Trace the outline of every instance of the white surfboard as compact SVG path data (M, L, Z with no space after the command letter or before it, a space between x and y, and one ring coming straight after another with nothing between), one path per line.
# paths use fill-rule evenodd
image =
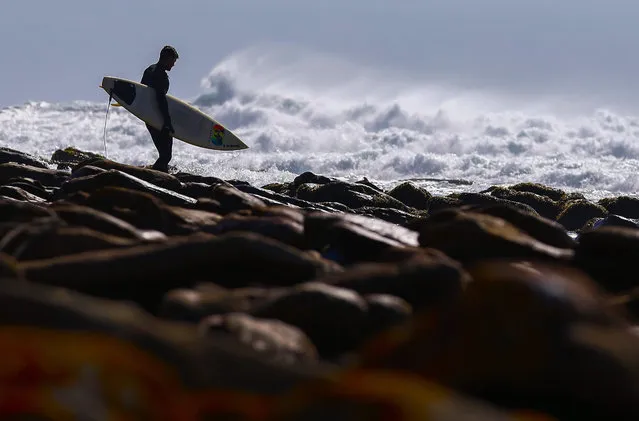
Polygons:
M209 149L230 151L249 148L232 132L214 119L195 107L167 93L168 108L174 130L173 137L196 146ZM116 77L104 76L100 87L110 94L117 103L144 122L160 130L164 121L158 106L154 89L138 82Z

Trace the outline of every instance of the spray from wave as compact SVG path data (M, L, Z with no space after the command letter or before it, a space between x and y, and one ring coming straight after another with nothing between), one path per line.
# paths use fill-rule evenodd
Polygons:
M301 172L308 171L349 179L367 178L386 186L404 179L464 179L473 183L472 188L478 190L493 184L533 181L569 190L579 190L594 197L610 194L633 194L639 185L636 169L639 157L639 118L618 115L606 110L590 108L572 99L516 97L503 93L455 88L442 81L424 82L389 70L354 64L346 59L295 48L269 45L247 49L230 56L213 68L201 83L202 92L190 102L226 125L243 139L251 148L240 152L219 152L205 150L175 141L173 164L187 171L243 180L258 184L290 180ZM101 152L105 105L77 101L70 104L29 103L0 110L0 144L48 157L55 149L73 145L79 148ZM147 164L157 156L143 124L124 109L112 109L108 124L109 158L133 164ZM455 186L432 182L426 187L455 190Z

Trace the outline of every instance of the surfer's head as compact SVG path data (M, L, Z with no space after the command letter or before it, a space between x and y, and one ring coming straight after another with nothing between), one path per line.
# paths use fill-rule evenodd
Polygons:
M159 61L161 63L165 70L171 70L179 56L176 49L170 45L166 45L161 49Z

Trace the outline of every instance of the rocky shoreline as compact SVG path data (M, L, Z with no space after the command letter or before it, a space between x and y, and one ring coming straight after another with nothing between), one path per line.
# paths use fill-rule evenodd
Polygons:
M387 192L364 179L352 184L314 173L301 173L293 182L255 186L241 180L228 180L179 172L168 174L115 162L71 148L57 151L46 161L9 148L0 148L0 273L0 340L8 358L0 364L0 389L8 391L17 383L36 394L65 383L42 361L79 373L86 364L138 376L141 390L156 394L142 411L148 420L156 409L171 419L204 419L203 414L233 414L238 419L373 419L361 411L393 410L396 419L418 419L398 412L430 413L436 420L493 419L503 416L537 419L636 419L639 415L639 337L635 328L639 318L637 268L639 253L639 198L613 197L591 202L584 196L533 183L494 187L482 192L437 196L407 181ZM27 413L30 405L15 409L0 398L0 415ZM112 401L109 410L125 414L125 405ZM122 381L111 379L111 388L120 390ZM67 407L82 407L76 400Z

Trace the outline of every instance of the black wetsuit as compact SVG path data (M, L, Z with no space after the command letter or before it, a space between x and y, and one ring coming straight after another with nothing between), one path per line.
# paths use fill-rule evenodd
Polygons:
M164 126L172 128L171 119L168 110L168 104L165 96L169 88L169 79L167 73L156 63L146 68L142 78L141 83L155 89L160 111L164 118ZM146 126L160 155L152 168L164 171L168 171L168 164L171 160L173 139L167 129L159 130L147 124Z

